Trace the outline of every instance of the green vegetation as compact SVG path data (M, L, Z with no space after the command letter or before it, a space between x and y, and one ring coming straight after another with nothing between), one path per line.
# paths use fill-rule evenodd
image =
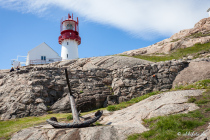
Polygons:
M66 118L69 114L65 113L67 114L50 114L42 116L36 117L28 117L17 119L5 121L0 121L0 138L4 137L5 139L7 138L13 133L25 128L33 126L41 123L46 122L46 120L54 116L55 117L59 119L64 118Z
M206 33L208 34L204 34L200 32L196 33L195 33L191 35L186 37L187 38L192 37L193 38L197 38L201 37L210 36L210 34Z
M127 140L138 140L138 139L141 134L135 134L128 136Z
M110 89L110 91L113 91L112 87L110 86L112 85L104 85Z
M97 121L93 124L97 126L102 126L102 124Z
M170 54L166 54L163 56L147 55L142 55L132 56L132 57L146 60L154 62L165 61L175 59L179 59L185 57L189 55L196 55L197 58L199 55L198 53L202 51L209 51L210 49L210 41L209 43L201 44L199 43L194 45L194 46L182 49L178 49ZM127 55L122 55L125 56Z
M91 126L102 126L104 125L99 122L97 120L96 122L90 125Z
M51 111L46 112L49 114L53 114L53 112Z
M208 104L206 103L210 102L210 100L207 100L204 99L194 102L199 105L202 104Z
M188 103L194 103L196 100L196 98L192 97L188 99Z
M116 105L111 105L107 107L107 110L110 111L114 111L122 109L132 105L141 101L153 95L159 94L161 92L158 91L154 91L156 92L152 92L136 98L131 99L131 100L126 102L122 102Z
M181 39L174 39L170 42L175 42Z
M187 134L185 133L190 132L192 133L194 131L201 134L206 128L206 126L210 120L210 113L209 115L210 107L210 79L205 80L199 81L191 85L177 87L172 90L178 90L183 89L181 90L188 89L206 89L206 90L201 96L189 98L188 102L195 102L200 107L198 110L192 111L186 114L180 114L165 116L161 116L153 118L143 120L145 125L151 130L144 132L140 134L135 134L131 135L126 139L131 140L143 139L158 140L162 140L162 139L166 140L170 140L178 138L181 139L186 139L190 137L188 136L184 136L181 134Z
M10 137L10 135L16 132L25 128L31 127L37 125L39 125L41 123L45 123L47 119L50 119L51 117L55 117L59 120L63 120L64 119L66 121L64 118L68 119L66 118L69 116L71 116L71 113L61 113L57 114L48 114L43 116L35 117L28 117L20 118L12 120L4 121L0 121L0 139L6 139ZM94 110L87 112L81 113L81 115L85 115L90 113L95 112L99 109L95 110ZM99 110L104 110L107 108L99 108L101 109Z
M205 110L206 112L210 111L210 108L208 108Z
M196 83L184 86L177 86L173 89L171 89L172 91L175 90L181 90L196 89L205 89L209 90L210 88L210 79L205 79L207 80L203 80L196 82Z
M57 119L61 119L66 118L67 120L71 120L73 119L71 113L50 114L50 113L53 113L50 111L48 111L49 114L47 115L36 117L29 117L21 118L13 120L4 121L0 121L0 138L4 137L5 138L9 137L11 134L20 130L26 128L46 122L46 120L52 117L56 117ZM147 94L140 97L134 98L127 102L123 102L117 105L109 106L106 108L102 108L88 112L81 113L81 115L85 115L89 113L95 112L98 110L104 110L106 109L112 111L121 109L127 107L131 105L147 98L153 95L161 93L159 92L153 92L148 94ZM97 121L95 124L96 125L100 125ZM115 109L110 109L110 108L114 108Z
M69 117L68 115L66 119L69 120L73 120L73 117L70 113Z
M80 93L85 93L82 91L80 91Z
M145 132L141 134L141 137L145 138L149 139L148 138L156 140L162 140L160 139L170 140L175 138L178 137L177 133L180 132L181 134L185 134L187 132L192 132L194 128L204 125L209 119L208 120L204 119L204 115L199 111L195 110L197 111L193 111L187 114L179 114L167 116L163 116L149 119L148 120L144 120L145 124L149 126L151 130Z
M139 138L140 136L143 138L150 138L161 139L162 136L165 135L167 139L175 137L175 131L179 130L178 129L178 128L171 129L170 126L176 124L175 126L182 126L183 130L181 131L180 129L180 132L184 132L188 130L192 130L197 127L201 125L202 125L208 121L210 121L210 116L205 114L209 114L210 108L210 79L206 79L208 80L203 80L191 85L183 86L176 87L176 88L172 90L178 90L183 89L181 90L190 89L206 89L206 91L202 96L200 99L188 99L192 102L193 102L197 103L200 107L200 109L196 111L191 112L187 114L182 114L166 116L162 117L152 118L148 120L144 120L145 124L149 126L151 130L143 133L144 134L135 134L128 137L129 140L133 140ZM71 113L61 113L57 114L48 114L43 116L35 117L28 117L11 120L5 121L0 121L0 140L1 138L8 139L11 134L20 130L26 128L46 122L46 120L52 117L56 117L59 120L66 118L66 121L71 120L72 116ZM136 103L141 101L153 95L159 94L161 92L157 91L156 92L152 92L142 96L135 98L134 98L129 101L120 103L121 104L108 106L107 108L102 108L88 112L81 113L81 115L85 115L90 113L95 112L98 110L104 110L106 109L110 111L113 111L125 108ZM102 125L98 122L96 122L95 125ZM177 123L175 120L172 119L177 119ZM160 134L156 134L160 132ZM50 113L52 112L47 112Z

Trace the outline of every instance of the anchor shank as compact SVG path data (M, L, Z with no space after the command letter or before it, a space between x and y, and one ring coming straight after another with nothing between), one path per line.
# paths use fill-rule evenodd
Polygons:
M68 94L70 101L72 113L74 123L80 123L81 122L79 118L79 114L76 108L75 100L72 93L70 83L69 81L67 69L65 69L66 78L69 91L69 94Z

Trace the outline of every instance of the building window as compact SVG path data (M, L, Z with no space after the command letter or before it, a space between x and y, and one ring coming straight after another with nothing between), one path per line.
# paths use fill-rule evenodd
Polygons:
M67 53L67 57L68 59L68 55Z
M41 56L41 60L46 60L46 56Z
M68 46L68 41L67 44Z

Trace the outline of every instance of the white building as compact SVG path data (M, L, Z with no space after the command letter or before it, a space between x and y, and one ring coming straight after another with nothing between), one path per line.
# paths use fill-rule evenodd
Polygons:
M210 8L206 11L209 13L209 18L210 16Z
M28 52L26 63L26 65L37 64L45 64L54 62L59 61L61 61L61 57L59 56L57 52L56 52L44 42L43 43L34 48Z
M19 68L21 65L22 64L26 65L39 64L45 64L63 60L77 59L79 57L78 54L78 45L82 44L81 43L81 38L79 35L79 23L78 16L76 20L73 19L73 13L71 17L69 13L68 16L68 17L64 19L62 17L60 24L60 35L58 39L59 44L61 44L62 45L61 50L61 57L59 56L57 52L56 52L44 42L36 47L29 51L27 57L25 55L26 59L26 62L20 62L18 59L18 57L25 57L23 56L18 56L17 59L12 59L12 64L16 69L17 65Z

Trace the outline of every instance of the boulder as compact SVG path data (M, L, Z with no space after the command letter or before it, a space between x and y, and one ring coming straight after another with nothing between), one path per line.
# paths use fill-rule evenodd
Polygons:
M207 128L207 130L206 130L197 137L193 139L195 140L208 140L209 137L210 139L210 122L209 125Z
M191 62L188 67L181 71L180 74L178 74L173 82L173 87L178 86L176 85L180 85L191 84L200 80L209 79L210 79L210 62L201 61L199 62Z

